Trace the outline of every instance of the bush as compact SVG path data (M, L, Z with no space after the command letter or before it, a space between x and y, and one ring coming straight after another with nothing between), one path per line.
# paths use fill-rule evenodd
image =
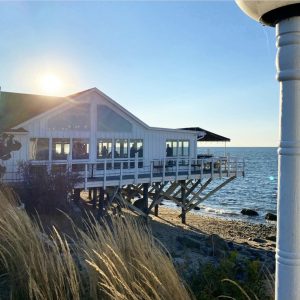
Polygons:
M27 211L32 212L36 211L40 213L52 213L58 209L65 211L67 211L72 190L79 179L78 175L67 170L63 169L54 169L53 167L49 173L46 166L35 166L28 163L21 163L19 166L19 172L23 180L18 192L21 198L21 200L25 205Z
M263 270L261 263L257 260L241 259L237 252L231 252L229 256L223 259L219 264L207 263L199 266L198 270L194 272L188 280L190 284L191 288L197 299L206 300L217 299L221 296L231 297L234 299L273 299L273 294L267 294L271 291L267 287L266 273Z

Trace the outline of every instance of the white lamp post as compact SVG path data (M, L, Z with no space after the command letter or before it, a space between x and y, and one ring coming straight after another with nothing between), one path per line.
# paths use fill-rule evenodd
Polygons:
M280 83L280 143L278 151L279 159L278 207L278 219L276 259L276 299L281 300L293 300L300 299L300 1L263 1L235 0L239 7L248 15L256 20L268 25L276 26L277 47L278 49L276 62L277 68L277 78Z

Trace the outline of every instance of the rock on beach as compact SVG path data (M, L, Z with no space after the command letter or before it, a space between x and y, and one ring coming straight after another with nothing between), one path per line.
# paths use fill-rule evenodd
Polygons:
M259 215L255 210L249 209L244 209L246 208L242 209L241 214L251 216L257 216Z

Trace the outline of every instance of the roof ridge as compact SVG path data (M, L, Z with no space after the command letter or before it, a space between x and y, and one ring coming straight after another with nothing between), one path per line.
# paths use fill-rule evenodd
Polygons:
M55 98L65 98L68 96L55 96L47 95L39 94L25 93L15 92L5 91L1 90L0 93L0 94L4 93L2 94L13 94L17 95L32 96L44 97Z

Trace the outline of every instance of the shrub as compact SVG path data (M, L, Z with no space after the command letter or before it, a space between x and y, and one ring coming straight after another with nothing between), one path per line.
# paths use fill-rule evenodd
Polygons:
M260 262L256 260L242 259L239 256L237 252L231 252L228 257L224 258L219 264L207 263L199 266L198 270L194 272L188 280L190 284L191 288L197 299L205 300L212 299L217 299L221 296L231 297L234 299L273 299L272 293L269 293L271 290L266 288L266 275Z
M19 166L19 173L23 179L22 184L18 192L19 192L21 199L25 204L26 209L30 212L37 211L40 213L52 213L57 209L65 211L67 210L72 190L79 179L77 174L65 169L51 169L51 171L47 170L46 166L35 166L28 163L21 163Z

